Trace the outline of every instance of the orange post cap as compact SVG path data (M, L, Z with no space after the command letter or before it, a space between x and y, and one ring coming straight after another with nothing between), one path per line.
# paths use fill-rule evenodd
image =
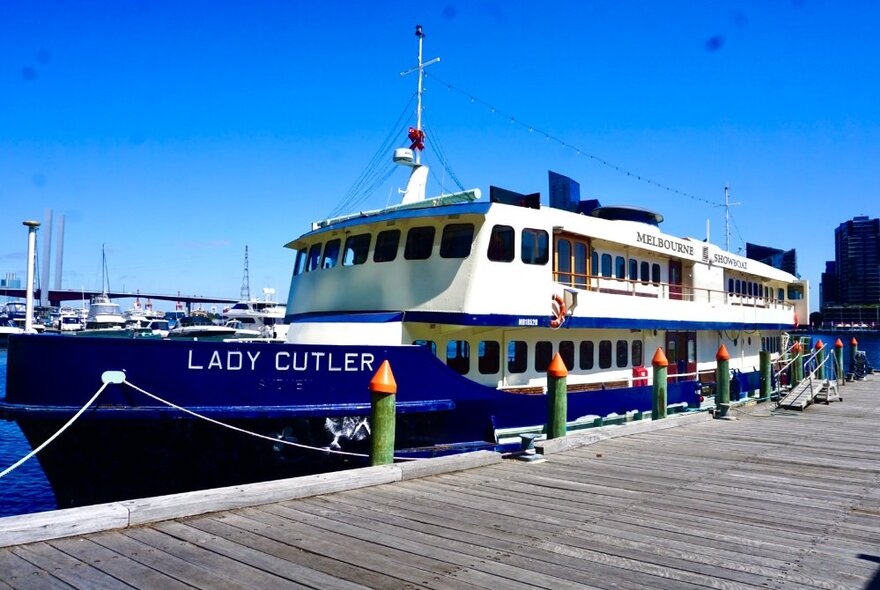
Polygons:
M730 359L730 356L724 344L722 344L719 348L716 354L716 361L725 361Z
M371 392L383 393L393 395L397 393L397 385L392 372L389 362L385 360L371 379L368 387Z
M668 367L668 360L662 348L663 347L658 347L652 360L652 365L655 367Z
M854 337L853 337L850 343L852 347L853 345L854 347L858 345L858 342L856 338Z
M843 348L843 344L839 337L837 338L834 345L835 348Z
M824 348L824 344L823 344L822 340L818 340L815 346L816 351L817 350L820 350Z
M562 359L561 355L557 352L552 359L547 369L548 375L559 378L563 377L567 377L568 371L565 364Z
M796 353L802 352L801 351L800 342L795 342L792 347L792 351Z

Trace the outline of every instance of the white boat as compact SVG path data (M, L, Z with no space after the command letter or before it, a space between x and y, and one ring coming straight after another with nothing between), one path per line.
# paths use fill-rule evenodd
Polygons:
M232 306L223 310L223 316L227 318L226 325L237 328L240 337L252 337L283 341L286 339L288 326L284 322L286 305L272 300L276 290L269 288L263 288L264 300L253 299L244 301L239 301Z
M220 340L232 338L236 338L236 328L216 324L205 316L197 315L180 317L172 329L168 332L168 338L175 339L197 339Z
M115 330L121 331L125 329L125 319L122 313L120 305L112 301L106 293L93 296L90 302L85 324L85 330L102 330L104 331Z
M69 308L62 308L59 312L59 316L55 328L61 332L73 332L81 330L85 328L85 318L81 315L79 311Z

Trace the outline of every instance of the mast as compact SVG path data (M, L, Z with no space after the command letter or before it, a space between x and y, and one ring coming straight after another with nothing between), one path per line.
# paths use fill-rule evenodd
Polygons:
M422 130L422 96L424 89L423 79L424 75L424 69L428 66L440 61L439 57L431 59L427 62L423 62L423 42L425 35L421 25L416 25L416 30L415 34L418 38L418 57L417 66L401 73L402 77L414 72L418 72L417 91L416 126L417 135L420 139L424 137ZM420 154L421 148L414 149L415 163L416 165L420 164Z

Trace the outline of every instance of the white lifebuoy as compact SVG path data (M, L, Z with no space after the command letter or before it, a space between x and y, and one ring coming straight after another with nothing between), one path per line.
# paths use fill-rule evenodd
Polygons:
M551 328L559 328L565 321L567 310L563 298L557 294L552 294L552 318L550 322Z

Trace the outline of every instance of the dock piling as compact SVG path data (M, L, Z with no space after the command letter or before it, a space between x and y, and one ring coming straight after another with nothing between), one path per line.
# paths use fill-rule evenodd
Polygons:
M716 353L717 368L716 366L716 391L715 395L716 409L716 417L729 420L734 418L729 416L730 402L730 383L731 377L729 367L729 362L730 356L723 342Z
M652 405L652 420L657 420L667 418L667 398L668 376L668 360L661 347L658 347L652 360L653 372Z
M547 438L549 439L565 437L567 432L567 369L558 351L551 361L547 369L548 406L547 431Z
M371 392L371 466L392 464L395 440L396 418L396 400L397 386L389 362L385 360L370 381L368 387Z
M761 350L759 354L759 372L760 390L759 401L770 401L771 397L772 384L771 383L771 363L770 352L766 350Z
M840 386L845 385L846 381L845 377L843 361L843 344L839 337L837 338L834 345L835 368L836 368L837 381Z

